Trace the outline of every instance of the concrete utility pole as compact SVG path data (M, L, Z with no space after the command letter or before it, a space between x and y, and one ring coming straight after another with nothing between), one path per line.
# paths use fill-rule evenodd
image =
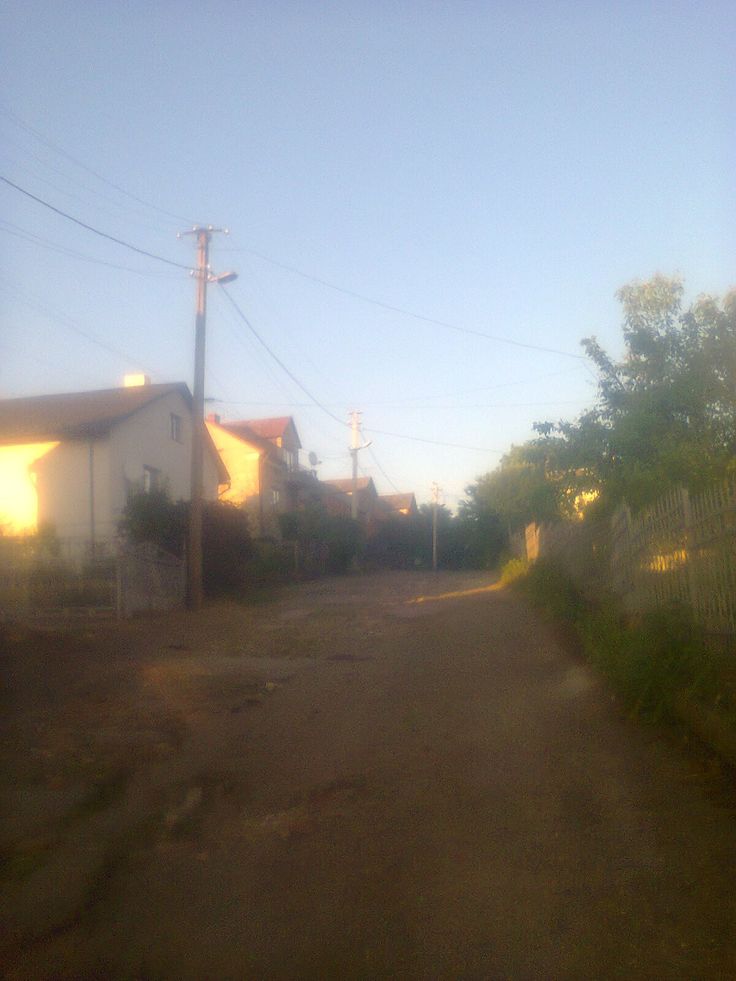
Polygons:
M352 441L350 449L352 460L352 483L351 506L351 516L353 520L358 520L358 497L357 490L358 468L358 452L362 449L364 449L371 445L371 440L361 445L360 422L361 411L353 410L350 414L351 419Z
M237 278L233 272L214 277L209 270L209 244L213 233L220 232L227 234L227 229L219 229L209 226L196 226L184 234L196 235L197 242L197 266L192 275L197 279L196 302L194 370L192 416L190 515L187 554L187 604L190 609L199 609L202 604L202 529L204 450L206 430L204 416L205 346L206 328L207 286L209 282L227 283Z
M433 482L431 486L432 492L432 564L433 570L436 574L438 567L437 532L438 510L441 489L437 483Z

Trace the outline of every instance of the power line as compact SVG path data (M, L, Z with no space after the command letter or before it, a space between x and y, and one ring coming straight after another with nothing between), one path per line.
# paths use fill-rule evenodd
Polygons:
M123 210L127 221L131 221L138 226L159 233L166 226L162 224L153 225L135 216L151 217L139 209L135 209L127 202L116 201L111 196L103 194L85 185L48 164L43 162L30 151L24 148L25 153L38 160L53 173L59 173L64 180L68 181L85 191L87 195L91 195L113 205L117 210L113 211L110 207L100 204L95 201L91 203L87 198L33 171L24 163L20 164L11 157L3 153L2 158L6 164L22 168L23 177L26 181L30 178L41 183L59 193L86 206L92 206L106 214L119 219L121 210Z
M99 236L131 250L137 253L178 268L190 271L191 267L150 252L100 230L65 212L21 187L1 174L0 180L9 186L55 213Z
M371 456L378 469L390 486L393 488L396 493L401 493L395 483L391 479L386 472L378 460L372 447L368 447Z
M320 277L315 276L266 255L254 249L242 247L227 250L235 252L247 252L275 266L333 290L390 311L430 324L466 334L525 349L554 354L582 361L586 360L585 356L558 349L520 341L488 333L437 319L396 306L358 292L337 285Z
M520 387L524 385L532 384L545 379L578 372L587 365L577 365L574 367L532 376L528 376L520 380L512 380L494 384L441 393L412 396L405 399L388 402L378 402L362 401L362 405L381 406L388 406L392 407L399 405L411 407L410 403L430 399L453 398L466 395L512 387Z
M54 321L110 354L136 367L139 371L142 368L152 375L157 376L159 372L141 363L140 359L131 357L130 355L87 332L72 320L64 315L52 310L37 300L29 299L29 295L0 274L0 280L21 302L38 311L49 320Z
M28 132L50 149L64 157L96 178L119 192L143 205L156 211L178 222L183 222L188 225L195 224L192 220L166 210L136 195L105 177L52 142L4 106L0 106L0 110L11 119L22 129Z
M153 272L149 270L141 270L89 256L35 235L10 222L0 220L0 231L14 236L33 244L51 251L87 262L118 270L125 271L144 276L173 276L173 273L159 272Z
M230 293L221 286L222 291L240 318L245 324L254 336L274 360L291 379L312 401L319 408L331 418L343 426L347 425L343 420L339 418L333 413L313 395L273 351L255 329Z
M506 452L501 450L491 448L466 445L434 440L426 438L403 434L385 431L371 428L365 432L376 434L434 445L481 452L500 453Z

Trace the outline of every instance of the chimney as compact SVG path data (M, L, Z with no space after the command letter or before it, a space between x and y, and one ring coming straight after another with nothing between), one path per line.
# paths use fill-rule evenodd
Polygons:
M206 422L214 423L220 425L220 415L215 413L209 413L206 417Z
M136 374L126 374L123 380L123 384L125 388L133 387L137 387L149 385L151 384L150 376L142 373Z

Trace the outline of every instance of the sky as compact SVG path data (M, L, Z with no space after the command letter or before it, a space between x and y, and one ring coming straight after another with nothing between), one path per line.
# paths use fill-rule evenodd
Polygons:
M350 476L349 411L360 410L366 448L359 453L361 473L372 476L380 493L411 491L426 502L436 481L450 507L512 447L533 437L535 421L573 419L596 400L596 377L583 356L580 339L594 334L615 357L622 353L619 287L657 272L684 277L687 299L736 287L736 229L733 175L736 171L736 4L729 2L472 2L278 2L93 2L0 2L0 177L0 217L0 398L117 387L126 373L143 371L155 382L193 381L195 239L183 233L200 223L230 230L212 236L211 270L238 272L237 282L208 289L206 408L227 420L293 415L305 451L317 454L321 479ZM72 218L127 244L119 244L73 222Z

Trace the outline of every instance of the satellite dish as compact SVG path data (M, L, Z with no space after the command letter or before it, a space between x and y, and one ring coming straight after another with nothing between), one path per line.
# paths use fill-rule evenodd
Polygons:
M316 467L320 462L317 455L314 451L309 451L308 458L309 462L312 467Z

